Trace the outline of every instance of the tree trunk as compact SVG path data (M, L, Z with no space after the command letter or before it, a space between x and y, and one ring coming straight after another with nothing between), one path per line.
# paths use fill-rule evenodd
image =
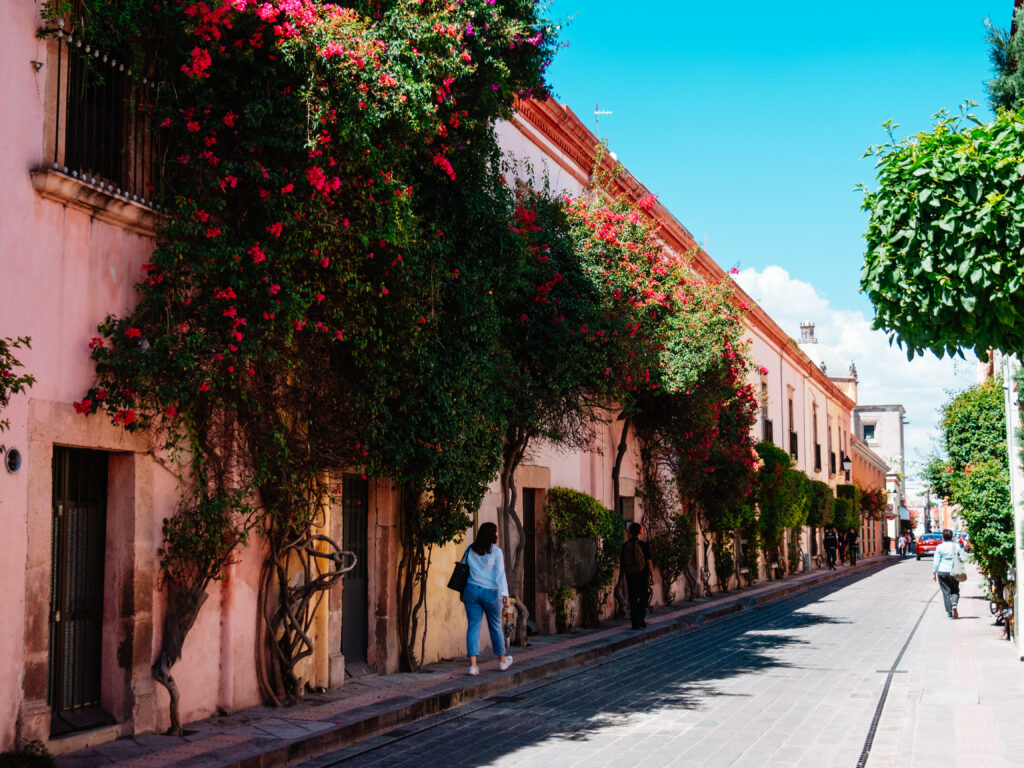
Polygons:
M498 511L507 578L511 595L517 601L516 627L512 642L518 646L527 646L527 623L529 612L523 599L525 534L523 523L516 510L517 492L515 473L525 454L530 439L520 431L511 428L506 434L500 482L501 502ZM515 533L514 542L512 537L513 529Z
M168 580L168 597L167 610L163 625L160 653L151 669L151 673L154 679L166 688L170 696L170 727L167 732L170 735L183 736L183 730L181 725L179 707L180 695L176 684L171 674L171 668L181 657L183 643L208 595L205 590L208 580L203 581L191 587L183 587L175 582Z
M623 425L618 444L612 471L613 493L613 501L614 509L618 511L620 492L620 472L621 466L628 444L628 436L631 424L631 417L621 414L619 419L623 421Z

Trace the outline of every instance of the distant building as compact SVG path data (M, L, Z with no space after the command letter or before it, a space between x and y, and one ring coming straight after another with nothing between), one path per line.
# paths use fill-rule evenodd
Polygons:
M852 471L851 480L863 490L887 488L887 479L890 473L890 468L883 458L873 451L861 440L854 435L851 439ZM864 557L887 553L883 548L883 536L888 534L893 541L895 537L888 533L886 517L883 513L882 519L878 520L863 518L861 526L861 551Z
M888 535L896 537L899 531L897 519L910 520L906 509L904 420L905 408L899 404L859 405L853 409L853 434L873 452L882 458L890 467L886 480L886 488L889 492Z

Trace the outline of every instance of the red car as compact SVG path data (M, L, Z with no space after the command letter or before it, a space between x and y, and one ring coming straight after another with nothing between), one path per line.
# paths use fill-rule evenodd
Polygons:
M943 540L942 533L925 533L918 537L916 545L916 559L920 560L923 554L929 554L933 555L936 548Z

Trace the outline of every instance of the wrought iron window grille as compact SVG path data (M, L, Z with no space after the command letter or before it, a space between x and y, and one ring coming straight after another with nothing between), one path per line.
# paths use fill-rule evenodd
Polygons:
M151 120L158 96L158 84L134 71L123 62L91 45L80 37L67 33L61 20L53 34L56 41L56 97L53 101L53 140L51 169L108 193L148 207L156 207L155 200L159 192L159 145Z

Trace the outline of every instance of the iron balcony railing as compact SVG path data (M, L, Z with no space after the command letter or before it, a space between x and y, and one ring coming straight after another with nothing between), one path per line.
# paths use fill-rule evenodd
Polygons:
M158 159L160 155L157 138L151 124L158 91L153 81L138 74L109 54L100 51L79 37L65 32L62 22L56 31L57 97L54 102L52 169L107 192L152 207L159 190Z

